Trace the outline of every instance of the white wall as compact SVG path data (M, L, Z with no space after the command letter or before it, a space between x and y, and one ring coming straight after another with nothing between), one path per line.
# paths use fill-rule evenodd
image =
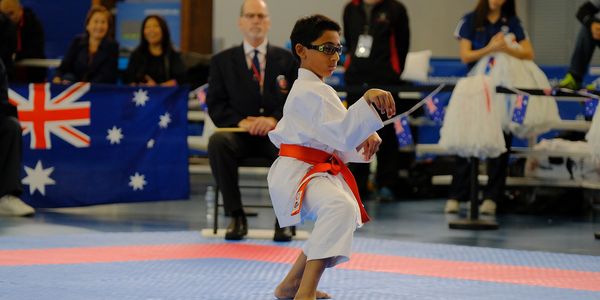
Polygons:
M466 13L473 10L478 0L402 0L408 11L411 30L411 50L431 49L435 57L458 57L457 43L453 36L454 30L460 18ZM341 23L343 7L350 0L266 0L269 7L272 24L269 39L272 44L283 46L289 38L293 25L299 17L311 14L318 13L325 15ZM214 44L214 50L218 51L241 43L241 35L238 30L237 23L242 0L214 0L213 32ZM518 12L527 30L528 0L520 0L518 4Z
M582 26L576 18L576 13L578 9L586 0L529 0L531 14L530 19L531 28L530 29L531 38L536 55L536 62L540 64L553 65L569 65L577 34ZM596 65L600 64L600 60L598 56L591 62Z

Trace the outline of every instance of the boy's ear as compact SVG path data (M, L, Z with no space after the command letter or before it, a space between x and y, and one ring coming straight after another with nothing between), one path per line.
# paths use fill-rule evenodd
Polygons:
M299 43L298 43L294 46L295 50L295 51L300 58L304 59L306 54L306 47L305 47Z

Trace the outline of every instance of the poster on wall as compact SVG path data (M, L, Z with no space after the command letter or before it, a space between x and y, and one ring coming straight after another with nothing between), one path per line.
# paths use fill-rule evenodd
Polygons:
M149 15L158 15L164 18L169 28L173 45L178 50L180 49L181 7L181 0L127 0L122 2L118 2L116 6L116 38L120 45L121 49L128 51L132 51L138 46L141 36L141 24L145 17Z

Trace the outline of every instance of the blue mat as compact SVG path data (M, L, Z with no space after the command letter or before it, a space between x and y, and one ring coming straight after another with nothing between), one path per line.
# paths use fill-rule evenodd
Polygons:
M205 259L184 259L125 262L0 266L0 299L274 299L271 292L290 268L289 264L232 259L209 258ZM580 290L512 284L378 272L347 270L335 268L326 271L321 281L320 289L332 294L335 299L558 299L600 299L600 293ZM372 239L356 238L353 249L359 253L445 260L501 264L593 272L600 272L600 257L572 255L432 244L412 243ZM224 244L219 240L202 238L198 232L149 232L143 233L115 233L33 237L0 237L0 251L12 250L75 248L121 246L191 244ZM255 240L229 244L236 245L248 244L272 246L301 247L303 241L286 244Z

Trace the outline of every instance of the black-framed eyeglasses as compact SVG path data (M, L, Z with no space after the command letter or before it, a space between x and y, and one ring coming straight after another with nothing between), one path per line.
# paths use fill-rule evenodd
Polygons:
M267 14L257 13L245 13L241 15L244 16L242 17L252 20L250 19L254 19L254 17L256 17L260 20L264 20L264 19L268 18L268 16Z
M341 45L337 45L326 43L328 44L316 45L307 45L305 46L306 48L316 50L323 53L327 55L332 55L336 53L341 56L342 54L343 47Z

